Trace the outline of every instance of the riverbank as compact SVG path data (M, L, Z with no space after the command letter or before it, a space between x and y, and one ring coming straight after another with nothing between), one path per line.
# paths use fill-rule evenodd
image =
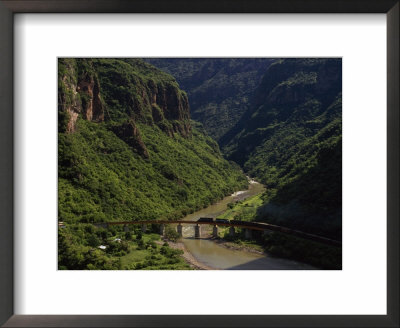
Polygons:
M203 263L199 262L187 249L184 244L180 241L174 242L163 237L163 241L168 243L168 246L173 249L183 250L182 258L190 265L192 269L199 270L215 270L217 269L208 266ZM157 243L161 244L164 242L159 242Z
M268 256L269 254L262 250L261 246L257 245L242 244L238 244L224 239L218 238L210 238L210 240L223 247L234 250L240 251L244 251L250 253L262 255Z
M197 260L189 251L181 239L176 242L170 240L162 236L162 241L156 241L157 244L161 245L167 241L169 248L181 250L184 252L181 256L193 269L198 270L220 270L209 266ZM217 245L230 250L239 251L251 254L255 254L263 256L267 256L268 254L261 250L256 248L259 245L248 245L244 244L240 245L236 243L220 238L215 238L209 233L208 236L198 239L200 240L209 241L214 243Z
M217 245L229 250L238 251L250 254L255 254L261 256L270 256L257 245L248 245L244 244L240 245L236 243L220 238L214 238L210 233L208 236L200 238L197 240L213 242ZM163 241L168 243L169 247L173 249L183 250L182 258L190 265L192 269L199 270L220 270L217 268L211 267L197 260L190 252L186 247L182 240L182 239L175 242L163 237ZM158 242L158 243L162 244L162 242Z
M198 253L195 264L202 266L202 269L213 270L217 269L222 270L308 270L316 268L309 265L288 259L278 258L247 245L236 244L226 240L221 239L205 238L185 238L183 240L188 251L193 254L192 250L202 249L202 253Z

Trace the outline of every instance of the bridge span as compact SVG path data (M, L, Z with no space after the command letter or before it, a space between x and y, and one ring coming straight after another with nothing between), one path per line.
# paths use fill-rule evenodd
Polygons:
M317 235L307 233L300 231L266 223L258 222L251 222L230 220L230 223L211 221L198 221L176 220L142 220L140 221L118 221L99 223L94 223L95 226L106 228L113 225L123 225L126 232L129 230L128 225L140 225L143 233L147 231L147 225L159 225L161 235L164 235L165 229L165 225L170 224L176 224L178 233L182 238L183 232L182 224L187 224L194 225L195 231L195 238L201 238L201 232L200 225L213 225L213 236L218 238L218 227L221 226L230 227L229 232L230 236L234 237L236 232L235 227L245 229L245 239L251 239L251 230L261 231L265 234L268 234L272 232L278 232L299 237L305 239L311 240L333 246L341 247L341 242L336 240L331 239Z

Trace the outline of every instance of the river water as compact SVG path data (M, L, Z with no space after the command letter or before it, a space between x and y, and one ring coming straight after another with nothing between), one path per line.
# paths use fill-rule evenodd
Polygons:
M200 262L214 269L239 270L295 270L314 269L310 266L299 262L262 255L239 250L230 249L220 245L209 239L194 239L194 226L183 225L183 236L182 241L189 252ZM242 200L265 191L264 186L253 180L250 180L249 189L237 192L208 207L188 215L182 220L195 221L201 217L216 217L224 212L227 208L227 204L235 201ZM201 225L202 235L205 235L209 230L211 226L205 225Z

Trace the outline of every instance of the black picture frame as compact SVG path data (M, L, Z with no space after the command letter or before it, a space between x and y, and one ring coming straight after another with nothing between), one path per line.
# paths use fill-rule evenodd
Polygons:
M0 243L0 323L6 327L195 327L243 327L399 327L399 162L399 0L210 0L85 0L29 0L25 1L13 0L0 0L0 62L1 66L0 81ZM13 34L13 18L15 13L385 13L387 17L387 315L277 315L233 316L219 315L209 316L201 315L139 316L119 315L115 316L65 315L14 315L13 298L13 174Z

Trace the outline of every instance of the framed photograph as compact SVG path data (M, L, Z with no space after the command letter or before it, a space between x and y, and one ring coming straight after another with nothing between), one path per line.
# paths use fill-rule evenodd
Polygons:
M70 326L75 327L128 326L243 326L290 327L311 326L398 327L399 189L399 1L233 1L225 3L172 1L0 1L1 86L0 233L0 323L6 327Z

